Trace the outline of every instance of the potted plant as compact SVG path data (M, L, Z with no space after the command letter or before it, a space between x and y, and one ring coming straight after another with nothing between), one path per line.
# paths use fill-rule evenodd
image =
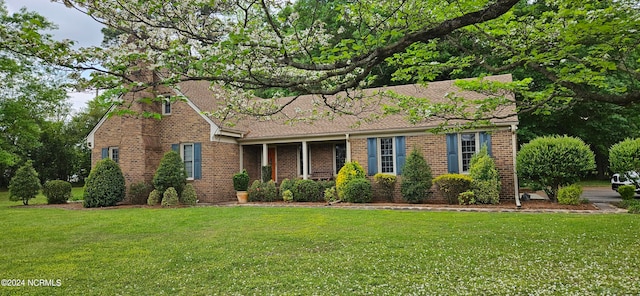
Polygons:
M244 168L242 171L238 173L233 176L233 183L239 203L247 203L248 199L248 195L247 191L250 179L248 174L246 170Z

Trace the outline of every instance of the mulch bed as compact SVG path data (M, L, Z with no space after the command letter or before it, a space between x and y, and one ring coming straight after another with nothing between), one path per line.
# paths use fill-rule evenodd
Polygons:
M384 202L379 202L360 204L339 203L332 205L338 207L361 206L400 207L427 207L450 208L463 208L512 209L516 208L514 200L504 200L496 205L450 205L443 201L436 201L431 203L421 204L390 203ZM599 210L593 204L589 203L577 205L563 205L545 200L530 200L528 201L523 201L521 209L532 209L573 210ZM81 202L72 202L74 203L46 205L33 205L25 206L19 205L15 207L44 208L58 208L72 210L103 210L114 209L137 208L161 208L160 204L155 206L123 204L111 207L95 208L84 208ZM292 203L288 204L281 202L252 203L265 206L284 206L288 205L313 206L329 206L325 203ZM227 203L233 205L233 202Z

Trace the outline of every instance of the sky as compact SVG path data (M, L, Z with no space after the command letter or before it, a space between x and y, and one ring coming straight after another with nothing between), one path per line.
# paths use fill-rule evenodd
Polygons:
M63 4L50 2L50 0L4 0L5 4L8 9L9 13L17 12L20 8L25 7L30 11L34 11L39 13L58 26L57 30L51 32L55 39L59 40L68 39L76 41L76 44L81 47L96 46L100 46L102 39L102 34L100 30L103 26L89 17L75 10L67 8ZM87 102L95 96L94 92L89 91L85 93L69 93L70 101L74 110L78 111L85 106Z

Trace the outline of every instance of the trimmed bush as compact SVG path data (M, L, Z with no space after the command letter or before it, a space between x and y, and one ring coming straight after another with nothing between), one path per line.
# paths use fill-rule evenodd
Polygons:
M147 202L147 203L149 206L153 206L161 202L162 196L159 191L154 189L155 190L152 190L148 197Z
M144 182L139 182L130 185L128 193L129 199L131 204L145 204L152 189L150 185Z
M114 206L125 198L126 187L125 186L125 180L121 170L117 163L107 157L97 162L96 166L91 171L85 182L84 193L84 201L83 205L88 208L95 207L99 207Z
M609 157L610 169L615 173L624 174L628 172L640 172L640 138L635 139L626 139L612 146L609 150Z
M472 179L471 186L471 191L473 191L476 203L485 204L498 204L500 191L499 192L500 185L499 181L495 180L480 180Z
M176 189L172 187L168 187L164 192L161 204L163 207L167 207L176 206L179 204L178 194Z
M293 194L293 200L300 202L315 202L323 200L323 195L321 191L321 188L318 183L312 180L297 180L294 184L291 190Z
M194 206L197 202L197 194L192 184L186 184L186 185L181 196L180 201L182 204Z
M62 204L66 203L71 197L72 187L71 183L65 181L59 180L51 180L53 181L48 181L44 184L43 189L43 193L47 199L47 204Z
M407 158L403 169L403 173L400 190L403 198L406 202L413 203L421 203L428 199L430 194L430 190L432 186L432 174L431 169L421 153L417 149L413 149ZM457 194L455 197L455 202L457 202Z
M293 200L293 194L291 190L285 190L282 194L283 201L286 202L292 202Z
M476 204L475 195L476 194L472 191L467 191L460 193L458 197L458 201L460 205L469 205Z
M343 196L346 185L350 180L356 179L365 179L366 175L364 169L356 162L347 162L340 170L336 178L336 188L339 199L344 199ZM295 191L294 194L295 197Z
M583 192L582 187L576 184L560 188L558 192L558 201L560 204L571 205L577 205L581 203L581 196Z
M180 196L186 184L187 176L183 162L178 152L172 150L166 153L163 157L153 179L154 188L158 190L162 195L169 187L173 187Z
M255 180L252 184L250 188L248 189L249 201L255 202L256 201L270 202L274 201L278 198L278 194L277 189L275 182L271 180L267 182L263 182L259 180Z
M335 181L331 180L323 180L319 181L316 181L320 187L321 192L325 192L325 190L330 188L335 187Z
M557 201L557 194L559 187L575 183L596 168L594 154L589 147L581 139L564 136L550 136L548 137L539 137L522 146L520 151L517 156L517 172L519 177L526 182L536 183L542 187L551 201Z
M33 167L31 161L27 161L24 165L17 170L15 175L11 178L9 186L9 201L22 201L24 205L28 205L29 199L35 198L41 188L37 173Z
M366 203L371 201L372 195L372 189L370 181L367 179L353 179L346 183L342 199L344 201L354 203Z
M249 185L250 179L250 178L245 168L241 172L237 173L233 176L233 182L234 190L239 191L247 191Z
M382 190L384 193L386 199L390 201L393 201L393 194L395 189L395 185L397 178L395 175L383 173L378 173L374 175L374 182L379 185Z
M476 203L487 204L495 204L499 203L499 198L501 186L500 176L494 161L488 153L487 147L483 146L480 151L471 158L469 169L469 175L473 180L471 185L471 189L474 193L474 198Z
M624 200L629 200L634 198L636 194L635 189L636 189L635 185L624 185L618 187L617 192L622 196L620 197Z
M283 197L284 192L288 190L291 191L292 187L293 189L294 182L287 178L286 178L282 180L279 187L279 193L281 197L284 201L284 195Z
M437 177L433 180L436 185L449 204L454 204L458 203L458 196L463 192L469 191L471 187L472 179L470 176L461 174L445 174Z

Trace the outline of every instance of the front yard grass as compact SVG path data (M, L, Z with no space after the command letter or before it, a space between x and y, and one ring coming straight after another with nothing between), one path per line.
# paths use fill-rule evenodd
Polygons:
M0 287L0 294L59 295L178 295L283 294L304 295L313 294L342 295L361 294L532 295L640 294L640 219L630 214L551 214L427 212L314 208L204 207L164 209L137 208L82 210L13 206L21 203L7 201L8 194L0 192L0 271L2 279L24 279L26 287ZM60 280L61 287L28 287L28 279Z

